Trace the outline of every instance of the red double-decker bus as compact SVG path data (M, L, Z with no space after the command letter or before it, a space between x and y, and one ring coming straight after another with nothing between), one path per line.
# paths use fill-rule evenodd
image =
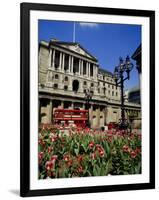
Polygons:
M55 109L54 111L53 118L54 124L61 124L62 122L66 124L73 123L78 127L86 127L86 126L88 119L88 110L78 110L62 109Z

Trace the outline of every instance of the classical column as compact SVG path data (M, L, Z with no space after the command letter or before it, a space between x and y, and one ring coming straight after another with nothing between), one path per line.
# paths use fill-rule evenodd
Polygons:
M49 69L51 67L52 63L52 49L50 49L49 54Z
M86 62L86 75L89 76L88 71L89 71L88 66L88 62Z
M48 114L48 123L52 123L52 101L51 99L49 103Z
M79 76L81 73L81 59L79 59Z
M69 55L69 59L68 70L69 74L71 71L71 55Z
M90 77L90 63L88 63L88 77Z
M65 58L65 54L63 52L62 61L62 71L64 71L64 66Z
M96 77L98 77L98 66L96 66Z
M83 75L83 60L81 60L81 75Z
M80 76L81 66L81 59L79 59L78 66L78 72L77 72Z
M51 50L53 51L52 56L52 67L54 71L55 68L55 49Z
M74 59L72 55L71 57L71 72L73 75L73 59Z
M62 69L62 52L60 52L60 58L59 65L59 69Z

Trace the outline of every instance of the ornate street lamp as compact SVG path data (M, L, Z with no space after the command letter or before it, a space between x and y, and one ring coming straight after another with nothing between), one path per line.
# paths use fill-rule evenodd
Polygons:
M132 64L128 55L125 60L125 62L120 56L119 61L119 65L115 67L114 72L114 77L116 84L116 89L118 85L120 88L121 86L121 118L119 122L119 128L122 129L127 129L128 125L126 118L125 120L125 116L124 99L124 82L125 80L129 80L130 78L130 71L131 71L133 67L133 62ZM126 72L126 76L124 79L124 72Z
M93 94L88 88L85 92L85 98L86 104L86 108L88 111L88 120L87 125L90 129L90 125L89 114L90 100L92 99Z

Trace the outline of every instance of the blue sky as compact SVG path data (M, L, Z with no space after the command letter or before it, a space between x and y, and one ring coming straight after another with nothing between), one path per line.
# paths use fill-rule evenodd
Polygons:
M118 65L120 56L124 58L124 60L127 55L131 56L141 42L141 26L139 25L110 24L93 23L89 23L75 22L75 42L79 43L93 55L98 59L99 65L103 68L112 72L114 71L114 66ZM72 42L73 40L73 32L74 22L60 21L43 20L39 20L38 32L38 36L39 41L44 40L48 41L53 38L55 38L61 41L65 41ZM125 82L125 89L128 89L138 85L139 84L138 75L135 65L134 61L134 67L130 75L130 80Z

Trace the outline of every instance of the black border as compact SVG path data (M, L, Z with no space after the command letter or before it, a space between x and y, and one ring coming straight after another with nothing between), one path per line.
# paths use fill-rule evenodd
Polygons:
M20 196L25 197L32 196L55 195L69 194L84 193L91 193L100 192L132 190L147 189L155 189L155 11L143 10L119 9L115 8L93 7L82 6L62 5L41 4L31 3L20 3L20 9L21 17L20 15L21 35L21 45L20 47L21 51L20 58L21 56L20 66L21 64L20 75L20 99L21 103L20 108L20 169ZM148 17L150 20L150 118L149 116L150 124L150 131L149 129L150 137L150 183L133 184L113 185L104 186L99 186L68 188L52 189L30 190L30 138L30 121L29 123L30 117L30 78L29 74L30 70L30 58L29 54L30 50L30 11L33 10L50 11L71 12L84 13L105 14L118 15L129 16L133 16Z

